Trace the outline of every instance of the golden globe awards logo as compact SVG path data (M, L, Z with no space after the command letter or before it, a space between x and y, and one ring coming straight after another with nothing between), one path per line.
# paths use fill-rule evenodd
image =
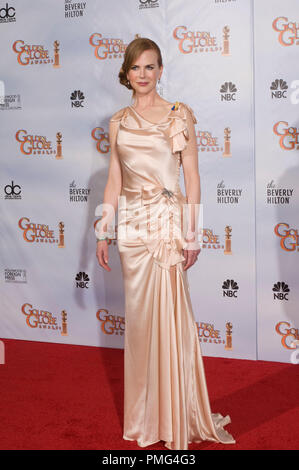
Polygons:
M96 142L96 147L98 151L102 154L107 154L110 150L109 135L108 133L104 131L104 129L100 127L97 127L93 129L91 133L92 137Z
M62 134L59 132L56 133L56 149L52 149L52 142L47 139L46 136L28 134L26 130L21 129L17 131L15 136L17 141L20 143L20 150L23 155L29 156L41 156L43 157L55 155L56 160L60 160L63 158L62 151Z
M283 251L292 252L299 251L299 246L298 229L296 229L290 228L289 224L285 223L278 223L274 228L274 232L276 236L280 238L280 247Z
M273 128L274 134L279 137L279 145L282 150L290 151L291 150L299 150L299 135L297 127L289 126L288 121L279 121L274 124Z
M218 142L218 137L214 135L212 131L197 131L196 135L197 139L197 143L198 149L202 152L211 152L213 153L221 151L222 153L222 157L232 157L231 148L231 129L227 126L223 131L223 144Z
M218 140L219 138L218 137L214 135L212 131L202 131L198 130L196 134L197 138L197 143L198 149L202 152L215 152L222 151L223 147L219 144Z
M65 309L61 313L61 325L58 324L58 320L56 316L54 316L52 312L36 308L35 308L29 303L24 303L21 308L21 312L25 315L26 319L26 325L31 328L36 329L36 328L43 329L55 331L60 331L62 335L67 336L67 315Z
M221 344L225 346L225 350L233 350L232 339L232 323L227 321L226 326L226 333L225 331L226 340L222 339L221 335L220 330L215 328L213 324L202 322L195 322L197 327L198 335L200 343L217 344Z
M94 54L96 58L100 60L111 59L118 59L123 57L127 44L124 43L122 39L118 38L113 38L105 37L100 33L93 33L89 39L89 43L94 49Z
M101 322L101 329L104 334L109 335L118 335L122 336L124 334L125 328L125 318L121 316L117 315L109 314L108 310L102 308L97 311L96 314L97 319Z
M295 343L299 340L299 332L298 328L296 328L292 327L290 323L285 321L280 321L282 322L277 323L275 327L275 331L280 335L281 335L281 343L283 347L289 350L294 349L297 347Z
M224 245L219 242L219 235L214 234L212 229L203 228L202 241L202 248L215 250L222 249L224 250L224 254L232 254L231 237L232 229L230 226L226 226L225 229L225 241Z
M49 228L49 225L32 223L28 217L22 217L18 222L18 226L23 232L23 237L26 242L31 243L56 244L59 248L65 247L64 240L64 224L61 220L58 225L59 231L59 235L58 240L55 236L54 231Z
M13 43L12 47L13 51L17 54L17 60L20 65L24 66L31 65L52 64L56 68L60 67L59 58L59 43L56 39L53 43L53 50L54 58L49 57L49 50L42 45L35 45L27 44L22 40L18 40Z
M224 26L222 32L222 42L218 44L217 38L209 31L194 31L188 30L187 26L177 26L173 31L173 36L176 41L178 41L178 48L180 52L184 54L195 53L200 53L221 52L223 56L230 56L229 44L230 30L229 26Z
M272 25L273 29L278 33L278 40L281 45L285 47L295 45L299 45L299 26L298 22L294 21L289 21L288 17L278 17L273 20Z
M199 322L201 323L196 322L198 333L199 341L202 343L204 343L225 344L225 339L224 341L221 337L220 330L216 329L213 324L206 323L204 322Z

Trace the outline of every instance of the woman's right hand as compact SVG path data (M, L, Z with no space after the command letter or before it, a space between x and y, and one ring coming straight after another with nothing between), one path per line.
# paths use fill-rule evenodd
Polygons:
M108 244L107 240L100 240L102 241L97 241L97 245L96 254L98 261L101 266L108 271L111 271L111 269L108 265Z

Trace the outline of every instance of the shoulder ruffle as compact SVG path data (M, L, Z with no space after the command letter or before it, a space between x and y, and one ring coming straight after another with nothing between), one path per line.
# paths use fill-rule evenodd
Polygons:
M126 109L126 107L123 108L113 114L110 120L110 121L114 122L112 121L120 121L123 117L125 113Z
M173 109L170 114L172 121L170 125L170 133L169 135L172 139L172 149L173 153L181 151L185 149L187 145L189 138L189 133L187 123L187 113L190 113L194 124L198 122L193 111L191 107L185 103L179 102L177 109Z

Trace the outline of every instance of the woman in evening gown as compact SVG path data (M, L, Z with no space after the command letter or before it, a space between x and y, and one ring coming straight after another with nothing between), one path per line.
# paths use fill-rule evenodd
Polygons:
M170 103L161 98L155 88L163 69L160 48L148 38L136 38L128 45L119 77L120 83L133 90L134 103L114 113L109 123L109 138L111 149L109 173L103 203L110 204L114 211L118 208L117 240L123 277L125 297L124 396L124 412L123 439L137 442L140 447L146 447L161 440L167 448L173 450L188 450L188 444L207 440L221 443L234 444L235 440L223 427L230 422L230 417L211 412L197 327L192 309L187 274L187 269L195 263L200 250L194 231L195 219L191 217L192 225L188 225L188 233L192 232L193 238L185 235L181 215L185 204L200 204L200 191L196 137L194 125L197 121L192 108L184 102ZM97 243L97 255L100 265L109 271L108 260L107 225L102 224ZM179 181L181 164L183 168L187 197L182 194ZM162 220L168 217L169 229L165 237Z

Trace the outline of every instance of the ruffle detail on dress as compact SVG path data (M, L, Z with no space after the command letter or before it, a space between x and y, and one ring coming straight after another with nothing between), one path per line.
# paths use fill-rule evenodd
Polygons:
M182 243L180 239L147 239L149 240L142 239L148 250L152 255L155 261L159 266L163 268L168 269L172 266L185 260L185 259L181 251L182 247Z
M193 122L197 124L197 120L192 109L189 105L180 102L177 110L172 110L169 117L173 120L170 125L170 131L169 136L172 140L172 149L173 153L183 151L186 147L189 139L189 135L187 123L187 112L189 111L191 115Z

